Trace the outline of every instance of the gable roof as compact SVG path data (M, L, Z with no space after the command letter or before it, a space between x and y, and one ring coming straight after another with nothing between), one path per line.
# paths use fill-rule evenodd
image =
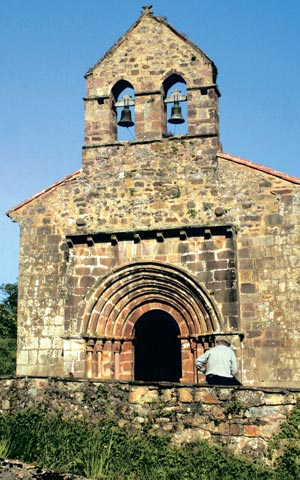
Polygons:
M82 173L82 170L80 169L58 181L49 186L25 200L16 206L7 211L6 214L9 218L10 217L12 213L16 211L22 207L30 203L40 197L48 193L53 190L57 187L64 184L69 181L78 176Z
M227 153L219 152L217 155L218 158L230 161L244 166L279 178L287 181L294 184L300 185L300 177L295 177L264 166L250 161L237 156L231 155ZM44 189L38 193L30 197L22 202L16 206L7 211L6 214L9 217L16 211L22 207L30 203L40 197L48 193L59 186L62 185L78 176L80 176L83 170L78 170L73 173L54 183L50 186Z
M221 152L217 154L218 158L221 158L234 162L265 173L288 181L295 184L300 184L300 177L296 177L277 171L273 169L250 161L237 156L232 155L225 153Z
M142 13L138 19L114 44L100 59L99 61L92 66L84 76L87 77L92 74L93 70L102 63L102 61L108 57L111 57L115 51L120 45L126 41L128 37L131 33L146 17L150 18L159 23L163 25L174 33L178 37L185 42L207 59L213 66L215 73L215 78L217 75L217 69L214 63L198 46L188 39L185 34L181 33L168 23L165 17L158 16L154 16L150 13Z

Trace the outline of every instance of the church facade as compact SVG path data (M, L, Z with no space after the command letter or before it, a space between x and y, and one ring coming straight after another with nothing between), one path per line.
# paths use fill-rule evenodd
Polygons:
M160 17L154 16L149 7L145 7L139 19L86 75L85 132L81 169L8 211L9 218L20 224L20 250L17 375L54 376L124 381L155 381L205 383L204 375L195 370L195 358L213 344L216 335L230 336L239 364L239 379L244 385L263 386L300 386L300 334L299 318L300 296L300 178L296 178L222 152L219 134L219 95L216 66L205 53ZM124 129L129 137L122 138Z

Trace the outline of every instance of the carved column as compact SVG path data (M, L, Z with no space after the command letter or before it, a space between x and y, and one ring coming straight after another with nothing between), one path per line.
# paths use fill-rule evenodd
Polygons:
M107 339L108 340L105 340L104 346L102 354L102 378L107 380L111 380L112 378L112 371L114 367L112 359L112 341Z
M205 383L205 378L204 374L198 371L195 366L195 362L196 358L204 353L204 347L202 343L198 343L194 342L195 343L194 350L194 360L195 378L195 382L198 383Z
M119 341L114 341L113 345L114 363L114 378L115 380L119 380L120 376L120 358L121 346L121 342Z
M182 374L181 381L184 382L193 382L193 364L192 366L193 359L191 351L189 339L185 338L180 338L181 344L182 369Z
M197 357L197 344L195 340L196 339L190 339L190 347L192 355L193 361L193 381L194 383L198 383L198 372L195 366L195 361Z
M92 340L88 340L86 346L86 374L87 378L92 378L93 374L93 361L94 345L94 341Z
M102 354L104 345L104 341L102 340L97 340L95 349L97 358L97 378L102 378Z

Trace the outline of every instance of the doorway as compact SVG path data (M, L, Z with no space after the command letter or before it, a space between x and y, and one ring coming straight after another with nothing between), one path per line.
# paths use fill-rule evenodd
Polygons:
M181 343L178 337L180 331L177 323L170 314L162 310L152 310L142 315L135 324L135 358L134 379L145 381L164 381L179 382L182 375L181 356Z

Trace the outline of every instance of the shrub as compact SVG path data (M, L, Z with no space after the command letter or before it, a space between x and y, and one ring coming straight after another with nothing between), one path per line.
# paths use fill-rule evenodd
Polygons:
M0 338L0 375L9 376L15 375L16 367L16 348L17 342L15 338Z
M236 478L243 480L254 478L258 480L275 479L275 473L269 469L258 466L252 461L235 457L224 449L210 446L204 441L180 447L171 444L171 437L138 433L119 427L111 421L98 421L88 424L83 420L65 419L62 413L50 414L45 411L29 409L1 417L0 426L0 441L9 457L37 464L60 472L85 475L92 479L115 480L199 480L212 480L221 478L225 480Z
M296 478L300 478L300 400L298 400L290 415L282 425L278 434L274 436L269 446L269 454L279 478L283 478L286 480L291 480Z

